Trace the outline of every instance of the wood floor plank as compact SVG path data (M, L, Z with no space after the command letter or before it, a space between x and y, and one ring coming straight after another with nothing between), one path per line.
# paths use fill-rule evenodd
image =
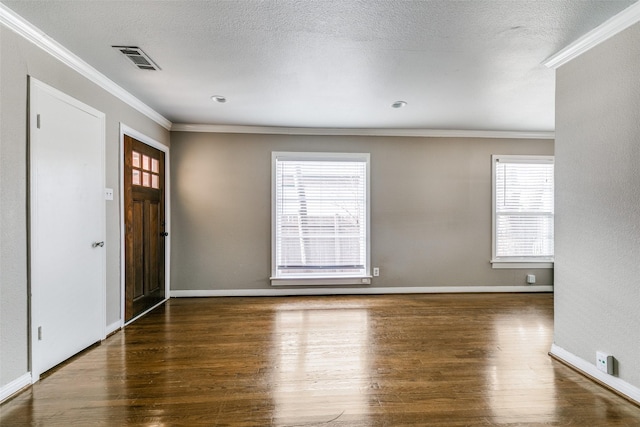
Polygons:
M408 295L174 299L95 347L65 363L28 390L0 406L1 426L156 426L491 426L495 425L640 426L640 409L547 356L553 336L553 296L549 294L453 294L449 295Z

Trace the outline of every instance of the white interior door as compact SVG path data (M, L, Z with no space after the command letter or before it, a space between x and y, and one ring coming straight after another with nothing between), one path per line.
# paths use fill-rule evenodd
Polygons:
M104 114L34 79L30 79L30 238L32 375L35 382L42 373L103 338L105 334L105 218L104 173L105 118Z

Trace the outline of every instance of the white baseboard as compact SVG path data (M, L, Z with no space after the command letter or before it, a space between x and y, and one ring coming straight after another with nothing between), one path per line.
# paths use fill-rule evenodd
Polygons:
M106 326L106 335L108 336L113 333L120 329L122 329L121 328L123 324L121 320L117 320L119 321L114 322L111 324Z
M4 402L7 399L24 388L32 384L32 377L30 372L28 372L23 375L9 383L5 385L0 388L0 403Z
M640 388L632 385L621 379L598 370L594 363L590 363L568 351L552 343L550 354L568 364L584 374L593 378L613 389L637 403L640 404Z
M539 285L541 286L472 286L466 287L462 286L450 287L381 287L351 288L328 288L324 287L304 288L281 288L259 289L197 290L171 290L170 297L219 297L234 296L238 297L257 296L335 295L366 295L389 294L413 294L440 293L514 293L537 292L553 292L553 286Z

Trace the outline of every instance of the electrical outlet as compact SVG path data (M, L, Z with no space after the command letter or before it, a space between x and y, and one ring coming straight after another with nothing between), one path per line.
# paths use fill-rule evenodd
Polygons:
M113 200L114 196L114 192L113 189L109 188L105 188L105 200Z
M597 368L601 371L606 373L610 375L614 374L614 357L603 352L598 351L596 354L596 362Z
M535 284L536 280L536 276L532 274L528 274L526 277L526 280L528 284Z
M378 267L374 267L373 270L373 275L374 277L378 277L380 274L380 269Z

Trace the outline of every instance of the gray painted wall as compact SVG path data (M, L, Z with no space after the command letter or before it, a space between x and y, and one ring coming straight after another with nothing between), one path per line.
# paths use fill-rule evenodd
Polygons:
M373 280L372 287L467 286L483 286L526 285L526 273L536 273L538 286L552 284L552 270L498 270L491 267L491 154L553 154L553 141L545 140L306 136L227 134L172 132L172 237L171 290L268 289L271 266L271 151L326 151L371 153L371 194L372 266L380 267L381 275Z
M28 372L27 221L27 75L32 76L105 113L106 117L106 186L114 189L114 201L107 201L106 223L107 229L106 243L107 257L107 325L120 319L120 269L119 252L120 248L119 213L119 123L122 122L164 144L169 144L169 132L154 122L62 64L41 50L4 27L0 26L0 185L0 309L0 388Z
M619 378L640 388L640 118L640 54L640 25L637 24L558 69L557 74L556 125L556 183L555 344L588 362L595 364L596 351L606 351L618 359Z

